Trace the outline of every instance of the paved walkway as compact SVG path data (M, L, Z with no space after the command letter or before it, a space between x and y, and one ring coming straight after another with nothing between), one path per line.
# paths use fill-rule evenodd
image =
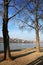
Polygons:
M25 49L23 50L10 53L14 56L15 56L15 60L11 61L12 60L6 60L1 62L0 65L38 65L42 64L43 65L42 62L43 64L43 52L38 52L40 53L34 52L37 50L35 49Z

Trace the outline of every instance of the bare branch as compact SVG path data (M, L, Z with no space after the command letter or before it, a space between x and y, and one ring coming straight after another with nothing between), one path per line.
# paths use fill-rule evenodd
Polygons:
M5 2L4 5L5 5L9 4L11 0L8 0L8 2Z
M34 29L36 28L34 27L31 25L30 25L26 22L20 19L16 19L18 20L22 21L21 22L26 24L30 27Z
M26 5L17 12L12 16L7 20L9 20L18 14L29 5L30 1L26 4L28 5Z
M41 25L40 23L39 30L42 30L43 26L43 24Z
M19 9L14 5L9 5L9 7L15 7L18 11Z

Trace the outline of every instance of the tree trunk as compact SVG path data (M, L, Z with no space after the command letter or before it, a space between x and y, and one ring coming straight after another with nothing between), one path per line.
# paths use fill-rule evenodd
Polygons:
M38 25L38 19L36 19L36 48L38 53L40 50L39 38L39 34Z
M4 0L4 12L3 25L3 35L4 47L4 59L9 59L10 55L9 46L9 39L8 30L7 26L8 28L8 4L5 5L6 2L8 2L8 0Z
M4 18L3 20L3 35L4 47L4 59L9 59L10 55L9 46L9 37L7 28L7 24L5 24Z

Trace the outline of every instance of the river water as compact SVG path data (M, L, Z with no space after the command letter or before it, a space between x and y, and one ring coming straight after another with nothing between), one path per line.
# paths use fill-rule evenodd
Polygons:
M10 50L15 50L27 48L32 48L36 47L36 43L10 43ZM0 43L0 51L3 51L4 50L4 46L3 43ZM40 43L40 47L43 47L43 43Z

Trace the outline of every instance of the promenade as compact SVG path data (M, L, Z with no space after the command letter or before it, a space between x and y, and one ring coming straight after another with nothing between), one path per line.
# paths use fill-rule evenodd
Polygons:
M43 49L40 50L42 51L38 53L38 51L37 53L35 48L27 49L29 48L25 49L24 49L20 51L11 52L11 55L16 57L15 58L14 60L7 60L0 62L0 65L43 65ZM0 59L1 57L2 56L4 55L2 54L0 54Z

